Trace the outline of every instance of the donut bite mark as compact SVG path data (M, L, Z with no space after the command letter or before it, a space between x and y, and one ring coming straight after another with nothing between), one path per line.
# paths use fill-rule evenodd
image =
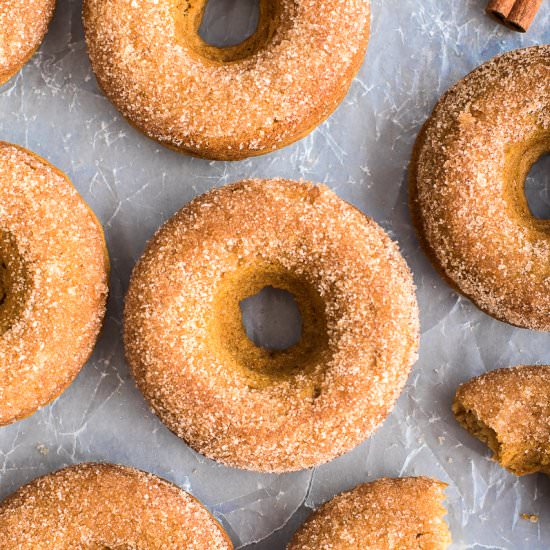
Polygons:
M517 366L512 368L495 370L470 380L458 388L453 405L453 411L458 422L475 437L487 444L493 453L493 458L509 471L519 476L536 472L543 472L550 476L550 366Z
M402 550L444 550L451 542L451 536L444 518L446 510L443 506L445 483L426 477L411 477L407 478L383 478L373 482L361 485L350 491L338 495L315 511L298 530L288 546L288 550L355 550L361 548L381 550L390 550L398 548Z

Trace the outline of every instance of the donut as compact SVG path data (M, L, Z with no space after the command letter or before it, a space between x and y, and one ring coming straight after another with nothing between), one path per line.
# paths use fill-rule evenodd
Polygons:
M54 399L69 385L91 354L103 320L107 295L108 257L101 226L92 212L63 173L32 152L11 144L0 142L0 366L0 427L27 416Z
M419 329L417 304L411 274L397 247L379 226L325 187L279 179L245 181L214 190L195 199L172 217L154 236L134 269L125 302L124 333L126 357L137 384L161 420L196 451L227 465L259 471L280 472L310 468L348 451L369 436L390 411L404 384L416 356ZM239 303L269 285L293 294L301 315L303 328L300 341L288 350L274 351L257 347L245 336Z
M55 8L55 0L1 0L0 5L0 85L4 84L15 75L32 56L40 45L46 33Z
M517 366L512 368L495 370L468 381L458 388L453 404L453 411L458 422L473 435L488 445L493 453L493 457L502 466L514 474L519 476L536 472L543 472L550 476L550 366Z
M539 157L550 150L550 46L546 45L512 51L495 58L476 69L447 92L438 103L416 141L410 172L410 193L411 209L421 242L434 265L452 286L471 300L483 311L499 320L521 327L545 331L550 331L550 235L547 221L536 219L529 209L524 192L524 183L530 168Z
M0 547L27 550L41 548L138 549L232 550L233 546L221 526L198 501L178 487L151 474L119 465L87 463L69 467L37 479L26 485L0 504Z
M255 33L236 47L219 48L205 43L198 33L207 0L84 0L83 12L85 34L91 63L99 84L107 96L131 124L151 138L173 149L204 158L223 160L236 160L271 152L304 137L332 113L345 96L364 58L370 33L370 0L259 0L259 22Z
M360 485L348 492L342 493L323 505L306 520L296 533L288 546L288 550L352 550L364 548L412 550L417 549L444 550L451 542L451 536L445 520L446 510L443 506L445 483L426 477L409 477L407 478L383 478L373 482Z

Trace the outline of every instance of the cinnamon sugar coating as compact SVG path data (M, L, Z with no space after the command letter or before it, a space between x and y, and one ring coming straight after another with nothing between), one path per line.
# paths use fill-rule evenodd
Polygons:
M424 477L384 478L361 485L350 491L339 495L326 503L313 513L297 532L288 546L288 550L354 550L366 548L374 550L444 550L451 542L451 536L447 525L443 518L446 512L443 505L445 484L433 479Z
M328 117L342 100L362 62L368 43L370 24L370 0L260 0L260 16L257 31L238 46L218 49L205 43L198 34L206 0L85 0L83 14L90 59L101 88L123 115L136 127L150 137L171 148L194 155L211 159L236 160L273 151L302 138Z
M95 550L111 549L170 550L231 550L233 546L221 526L197 500L174 485L153 475L123 466L90 463L72 466L40 478L21 488L0 505L0 547L23 550L84 548Z
M440 101L418 137L410 171L411 208L421 241L433 263L453 286L493 317L517 326L539 330L550 331L550 221L533 218L524 194L525 179L533 163L550 148L550 46L546 45L508 52L479 67L447 92Z
M0 86L7 81L19 71L41 44L55 9L55 0L1 0L0 5Z
M418 340L418 312L411 274L397 248L378 225L323 186L282 180L249 180L212 191L195 199L169 220L153 238L133 272L126 300L124 337L127 358L138 385L163 422L199 452L228 465L262 471L292 471L314 466L348 451L369 436L390 411L405 382L416 355ZM243 329L239 303L269 285L294 294L304 325L300 342L284 352L271 352L253 345Z
M102 229L94 215L71 184L66 176L43 159L27 150L0 141L0 426L29 415L58 396L75 377L91 353L103 320L107 293L108 259Z
M519 476L539 471L550 475L550 366L518 366L512 368L495 370L473 379L460 386L457 391L453 405L453 411L457 419L470 433L489 445L495 458L504 468Z

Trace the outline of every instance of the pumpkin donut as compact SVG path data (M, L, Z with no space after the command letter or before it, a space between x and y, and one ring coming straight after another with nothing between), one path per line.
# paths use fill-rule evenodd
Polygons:
M235 160L271 152L304 137L329 116L343 99L363 60L369 38L370 0L259 0L259 23L255 33L239 45L223 48L207 45L198 34L207 0L85 0L83 11L85 31L92 67L105 94L131 123L148 136L173 149L209 159Z
M46 33L55 8L55 0L1 0L0 5L0 85L4 84L17 73L36 51L40 45Z
M288 550L353 550L366 548L380 550L419 550L423 549L444 550L451 542L451 536L447 525L443 517L447 512L443 505L445 484L433 479L424 477L384 478L361 485L350 491L339 495L326 503L313 513L297 532L288 546Z
M433 263L451 284L484 311L495 318L520 327L550 331L550 221L535 218L530 211L524 193L525 179L533 163L550 148L550 46L546 45L512 51L485 63L448 91L439 102L417 139L410 171L410 195L412 213L422 243Z
M473 435L488 445L493 453L493 458L511 472L519 476L539 471L550 475L550 366L517 366L513 368L495 370L473 379L460 386L456 394L453 405L453 411L459 423Z
M291 471L314 466L346 452L368 437L388 414L403 387L416 356L418 341L418 313L411 273L395 245L378 225L324 187L284 180L250 180L217 189L195 199L171 218L155 235L134 270L126 299L124 333L127 360L141 390L163 422L196 450L227 465L262 471ZM254 346L244 332L239 303L269 285L294 294L304 324L300 341L288 350L276 352Z
M0 366L0 426L29 415L58 396L71 383L91 354L103 321L107 292L108 258L101 225L66 176L43 159L28 150L0 141Z
M122 466L89 463L69 467L37 479L20 489L0 505L0 547L27 550L42 548L69 549L77 548L98 549L181 550L231 550L233 546L221 526L197 500L174 485L151 474Z

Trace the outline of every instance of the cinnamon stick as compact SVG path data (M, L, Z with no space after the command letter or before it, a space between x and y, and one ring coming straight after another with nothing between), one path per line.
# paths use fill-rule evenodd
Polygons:
M542 4L542 0L516 0L516 1L511 11L505 21L508 26L514 30L521 32L526 32L534 19L538 10Z
M500 22L512 29L521 32L526 32L533 20L543 0L490 0L485 11L494 17Z
M504 22L509 15L513 8L516 0L490 0L486 8L486 12L494 17L501 22Z

